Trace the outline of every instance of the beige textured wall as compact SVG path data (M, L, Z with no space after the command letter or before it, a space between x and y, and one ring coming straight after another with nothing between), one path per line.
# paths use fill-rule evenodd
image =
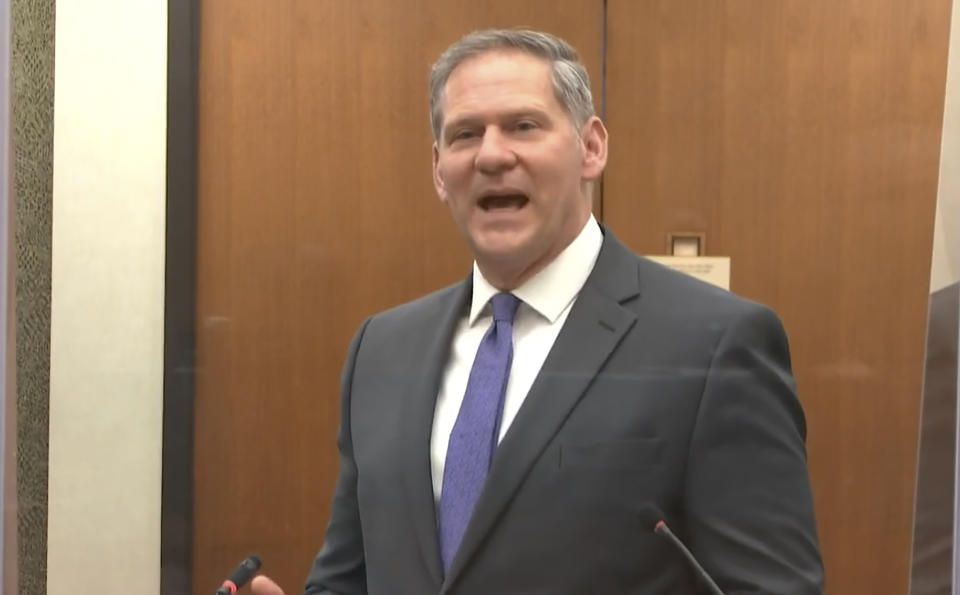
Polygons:
M51 326L49 488L47 593L54 595L84 593L104 595L159 592L164 267L167 2L155 0L57 0L56 8Z
M960 11L959 2L955 0L953 6L944 116L940 172L931 277L931 292L935 291L960 280Z

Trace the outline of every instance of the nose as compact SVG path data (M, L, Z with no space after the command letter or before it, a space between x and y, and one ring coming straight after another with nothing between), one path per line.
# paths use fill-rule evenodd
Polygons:
M478 171L487 174L494 174L512 167L517 162L517 157L510 146L509 141L497 127L490 127L484 132L482 140L475 158L475 166Z

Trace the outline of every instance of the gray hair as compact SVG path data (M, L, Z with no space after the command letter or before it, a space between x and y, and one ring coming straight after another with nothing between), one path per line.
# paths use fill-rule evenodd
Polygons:
M443 118L441 104L444 87L450 75L463 61L492 50L517 50L548 60L552 66L552 81L556 98L569 114L575 126L582 126L594 113L589 79L586 69L579 59L577 51L566 41L550 34L531 30L511 29L491 29L470 33L449 47L432 66L430 74L430 115L434 139L439 141Z

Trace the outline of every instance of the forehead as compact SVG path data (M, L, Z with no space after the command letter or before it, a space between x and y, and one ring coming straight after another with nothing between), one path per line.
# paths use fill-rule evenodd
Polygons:
M446 118L456 111L502 106L507 107L518 102L537 103L540 108L561 108L554 94L552 79L552 69L548 60L517 50L491 50L465 60L452 71L444 87L442 106Z

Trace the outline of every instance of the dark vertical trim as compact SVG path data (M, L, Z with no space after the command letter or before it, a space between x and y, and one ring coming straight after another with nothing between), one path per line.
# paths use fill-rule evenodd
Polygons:
M0 592L17 593L17 546L16 423L15 346L13 329L15 329L15 269L12 216L14 212L12 196L12 182L10 85L11 73L11 9L9 0L0 0L0 121Z
M607 69L608 47L608 0L603 0L602 5L601 42L601 58L600 93L600 118L605 121L606 107ZM604 217L604 210L605 188L603 175L598 181L599 189L599 195L596 216L601 223L605 222Z
M197 97L198 75L199 17L198 4L195 0L168 0L168 34L166 216L165 311L161 529L161 595L180 595L191 592L193 470L194 384L195 355L196 185Z
M53 165L56 1L52 0L11 0L11 76L9 82L12 117L13 199L15 211L12 222L16 251L16 402L17 463L18 595L45 595L47 591L49 468L49 422L52 249Z
M606 101L607 65L608 45L608 0L603 0L602 5L601 55L600 108L600 115L601 119L605 119Z

